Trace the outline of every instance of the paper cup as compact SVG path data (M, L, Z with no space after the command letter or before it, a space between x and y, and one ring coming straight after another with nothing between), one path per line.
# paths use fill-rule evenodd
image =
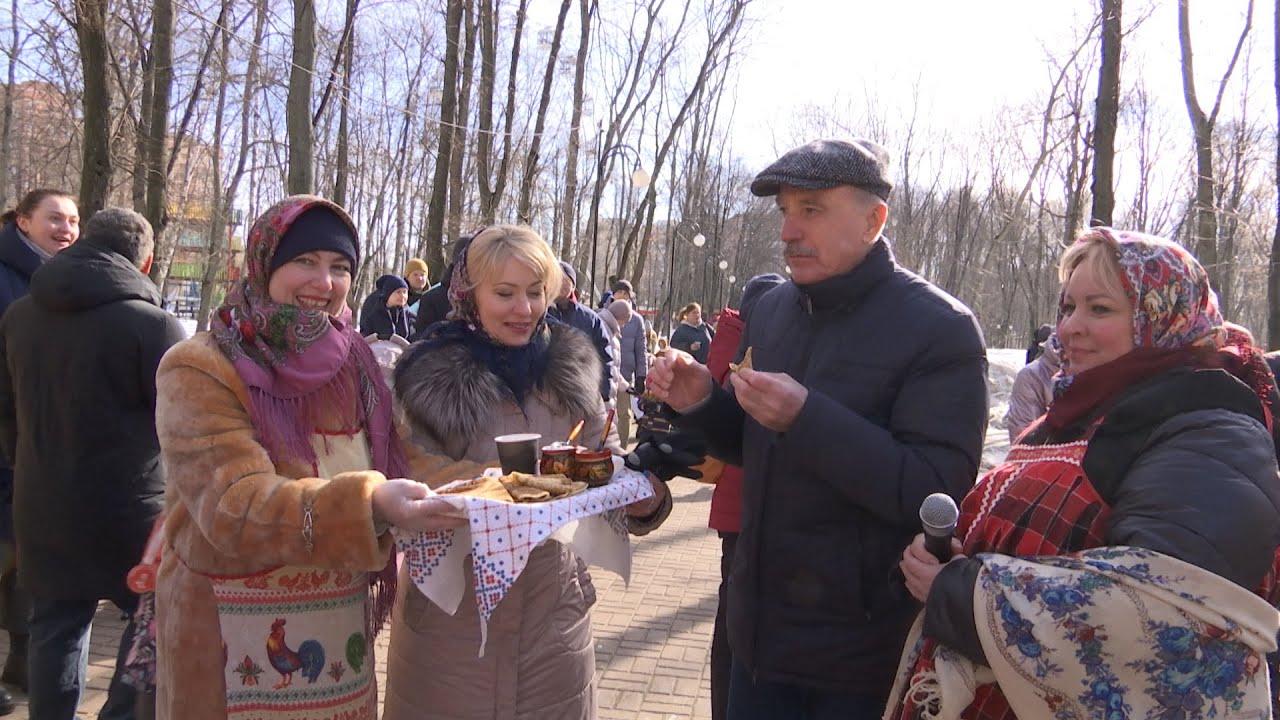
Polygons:
M498 456L503 473L520 472L528 474L536 474L538 469L538 450L541 438L541 434L531 433L522 433L495 437Z

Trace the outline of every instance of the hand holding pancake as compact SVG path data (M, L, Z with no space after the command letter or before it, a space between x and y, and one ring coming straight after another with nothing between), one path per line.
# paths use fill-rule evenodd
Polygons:
M802 409L808 396L808 390L793 378L784 373L762 372L745 367L741 367L729 377L738 401L744 411L766 428L779 432L785 432L789 430Z

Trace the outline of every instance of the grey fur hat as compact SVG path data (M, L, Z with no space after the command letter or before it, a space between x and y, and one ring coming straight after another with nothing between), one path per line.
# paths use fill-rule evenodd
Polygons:
M843 185L859 187L887 201L893 186L889 176L890 158L885 148L871 140L858 138L852 140L830 139L817 140L789 151L755 177L750 187L751 193L760 197L775 196L783 185L807 189L826 189Z

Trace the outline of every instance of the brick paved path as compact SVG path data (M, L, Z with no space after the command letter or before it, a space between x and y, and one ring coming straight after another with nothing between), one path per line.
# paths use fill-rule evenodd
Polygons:
M593 572L598 598L593 615L596 641L599 715L603 720L665 720L710 718L708 660L719 578L719 539L705 527L712 487L679 478L670 484L676 501L674 512L665 525L646 538L636 538L631 586L627 587L620 578L600 569ZM113 607L103 604L98 613L91 640L89 676L80 715L94 718L104 701L123 622ZM19 710L7 718L27 719L26 699L18 693ZM0 632L0 657L7 653L7 636ZM385 635L380 642L378 658L386 657ZM377 663L380 677L385 670L385 662Z

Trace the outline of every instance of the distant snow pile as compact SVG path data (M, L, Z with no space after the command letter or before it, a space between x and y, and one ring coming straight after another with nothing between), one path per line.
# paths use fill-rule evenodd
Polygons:
M1008 435L1003 419L1007 411L1012 386L1017 373L1024 365L1026 354L1025 349L987 349L989 367L988 375L989 410L988 428L980 470L984 472L1002 461L1009 448Z

